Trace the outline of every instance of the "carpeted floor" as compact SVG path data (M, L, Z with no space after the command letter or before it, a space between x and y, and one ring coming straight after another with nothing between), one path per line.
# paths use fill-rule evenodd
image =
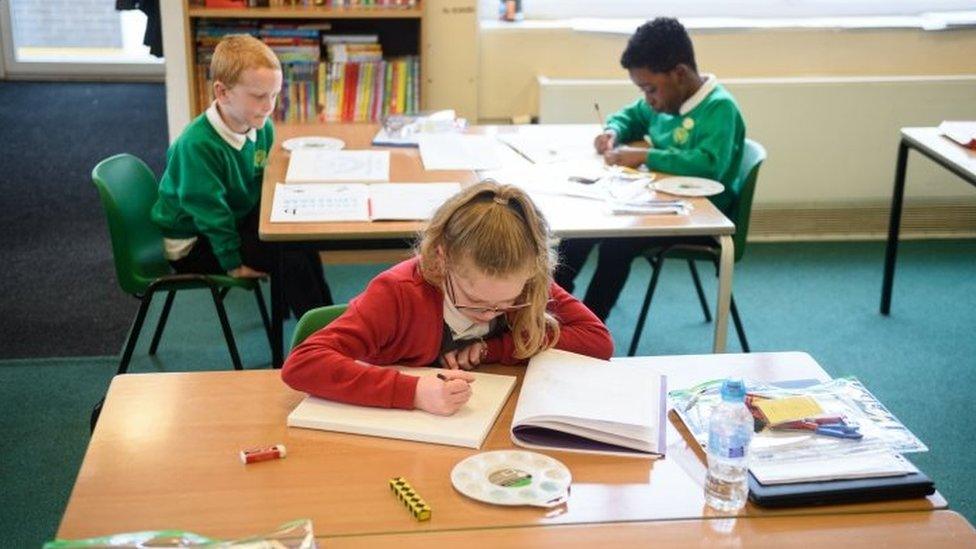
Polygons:
M3 136L4 154L0 155L0 253L3 259L0 275L0 358L42 357L115 354L121 346L138 303L121 292L117 286L104 216L89 172L100 159L122 152L130 152L144 159L158 176L164 167L167 139L164 89L162 84L62 83L0 82L0 132Z
M976 323L974 262L976 241L904 242L897 276L892 317L877 314L883 252L882 243L751 244L744 260L735 269L735 291L754 351L807 351L832 375L857 375L932 451L909 457L935 481L954 509L976 521L976 482L971 473L976 464L970 446L976 430L969 422L976 382L971 370L976 364L976 341L971 332ZM0 547L31 547L53 538L88 441L87 419L91 404L103 393L117 364L115 357L0 361L0 440L2 489L0 499ZM231 367L211 303L204 294L188 292L177 299L157 358L146 357L147 337L143 339L132 366L134 372L222 369ZM665 268L639 354L649 355L707 353L711 348L712 326L703 322L686 267L677 262ZM228 298L229 312L246 368L266 368L271 357L251 295L233 291ZM620 354L624 353L650 272L646 265L637 262L623 298L608 320ZM332 267L329 277L338 300L346 301L384 266ZM706 279L706 293L713 299L714 279ZM591 264L582 276L580 292L584 291ZM731 352L737 350L730 330ZM158 316L159 302L149 318Z

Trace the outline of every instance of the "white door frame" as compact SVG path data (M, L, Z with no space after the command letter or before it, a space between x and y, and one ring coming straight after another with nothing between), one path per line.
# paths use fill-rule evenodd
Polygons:
M0 55L0 78L15 79L78 80L117 80L140 81L163 81L165 74L165 67L163 63L115 63L23 62L17 61L13 41L11 8L9 0L0 0Z

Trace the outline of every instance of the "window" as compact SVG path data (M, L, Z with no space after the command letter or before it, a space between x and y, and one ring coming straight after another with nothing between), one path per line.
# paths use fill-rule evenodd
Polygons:
M150 55L148 47L142 44L147 22L145 14L140 11L115 11L115 0L11 0L0 4L0 19L7 73L16 74L60 73L73 74L133 74L162 73L162 60Z

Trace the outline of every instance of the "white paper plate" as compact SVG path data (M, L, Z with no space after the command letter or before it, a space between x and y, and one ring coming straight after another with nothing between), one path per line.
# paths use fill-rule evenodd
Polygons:
M340 150L344 148L345 142L338 138L321 136L305 136L287 139L281 144L285 150L292 151L301 148L309 148L327 150Z
M464 459L455 466L451 474L452 483L459 492L475 500L493 504L511 506L529 505L549 508L561 504L567 500L572 479L569 469L556 459L539 453L519 450L504 450L479 453Z
M724 191L724 187L721 183L709 179L693 177L667 177L655 182L652 186L655 190L678 196L697 197L705 197L719 194Z

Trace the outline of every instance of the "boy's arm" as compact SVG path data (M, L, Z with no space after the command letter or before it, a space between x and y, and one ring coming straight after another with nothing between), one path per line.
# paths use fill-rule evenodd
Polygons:
M375 355L379 349L388 345L394 340L400 310L395 283L380 277L371 282L364 293L352 301L346 313L309 337L289 354L283 366L281 374L283 381L292 388L321 398L358 405L393 408L413 409L418 377L400 373L395 369L365 364L357 359Z
M237 221L226 201L226 193L224 175L219 169L225 161L217 151L205 146L191 149L187 147L179 152L178 167L179 186L178 191L181 206L192 218L197 229L209 240L214 253L224 271L230 271L242 265L240 252L241 240L237 230Z
M702 177L718 180L727 169L730 163L737 131L741 126L738 112L731 103L719 103L708 115L708 131L698 139L694 147L687 149L649 149L645 163L650 170L676 175Z
M552 301L546 309L559 321L560 330L559 338L554 347L560 349L601 359L609 359L613 354L613 339L605 325L582 303L555 283L550 286L550 297ZM514 335L510 332L506 332L502 336L486 340L488 350L482 363L517 364L526 360L514 358Z
M615 143L620 144L625 144L633 141L642 140L650 125L651 111L643 99L640 99L610 116L606 123L605 127L612 130L616 133Z

